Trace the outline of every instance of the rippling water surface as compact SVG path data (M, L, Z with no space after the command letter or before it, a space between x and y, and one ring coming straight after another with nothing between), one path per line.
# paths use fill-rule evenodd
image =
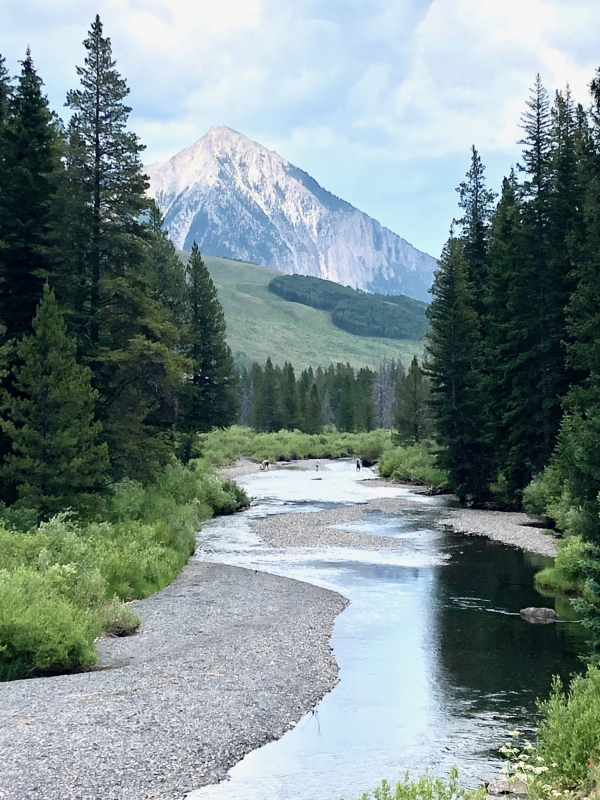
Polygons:
M303 580L341 592L352 602L338 618L331 642L340 668L340 683L284 737L253 752L231 770L229 781L191 793L188 800L339 800L356 800L382 778L399 779L405 772L445 774L453 763L458 765L462 782L473 786L499 771L496 751L512 729L531 730L536 697L547 695L553 673L565 676L581 668L577 655L583 647L582 631L573 621L537 627L521 620L517 611L527 605L553 605L553 600L541 597L532 587L533 574L549 561L476 537L467 537L434 528L433 523L443 510L444 498L414 497L401 487L370 487L351 462L339 461L317 472L286 469L253 475L237 480L258 503L239 516L217 519L203 529L198 558L250 567ZM411 505L400 515L366 510L362 520L340 525L346 529L399 538L403 548L397 553L333 547L279 551L265 546L252 532L248 521L273 514L323 510L334 505L362 503L374 497L411 497Z

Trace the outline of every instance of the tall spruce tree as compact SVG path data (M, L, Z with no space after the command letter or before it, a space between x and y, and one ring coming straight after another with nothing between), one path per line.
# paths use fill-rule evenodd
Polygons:
M99 393L98 411L109 447L114 478L124 475L145 480L170 457L169 435L174 422L177 405L176 396L187 364L176 352L178 332L167 309L161 304L148 252L148 229L143 220L150 203L145 194L148 184L141 168L140 154L143 149L136 135L126 130L130 109L124 102L130 90L115 68L110 39L104 37L101 21L97 16L84 43L87 54L83 66L77 68L82 87L67 94L67 105L73 112L69 123L65 181L62 192L65 206L62 234L65 253L65 277L60 296L67 305L84 359L92 368L93 384Z
M4 401L6 414L1 426L12 442L12 449L0 471L3 479L17 485L18 505L36 509L43 518L70 507L83 514L93 511L98 501L98 494L106 485L106 474L109 463L107 445L98 441L102 426L94 417L96 394L90 383L90 370L76 362L76 343L67 334L64 320L53 293L46 284L43 297L33 322L33 333L24 337L17 347L18 362L13 368L15 394L5 393Z
M471 164L465 180L456 188L459 195L459 207L463 212L463 216L455 222L460 228L459 238L464 242L464 256L469 268L468 277L473 289L475 311L481 317L484 309L484 293L488 269L488 252L490 227L495 197L495 193L486 188L485 168L474 145L471 150Z
M432 434L432 423L430 413L430 380L423 372L415 355L406 375L399 379L396 389L396 402L394 410L394 440L399 443L418 443Z
M277 432L283 427L283 421L281 407L281 390L277 379L276 372L270 357L266 361L264 371L256 375L258 381L254 386L253 402L251 414L251 425L255 430L267 432Z
M468 265L464 256L464 244L452 236L444 248L432 288L433 300L426 312L431 326L426 338L427 354L427 373L431 380L432 399L437 435L441 450L438 458L440 465L448 471L450 485L461 500L483 501L488 497L491 468L489 431L482 376L480 369L482 357L477 315L473 307L473 293L468 277Z
M53 198L57 173L60 164L57 136L46 98L42 93L42 82L35 70L31 56L28 50L14 91L10 93L6 78L0 76L0 189L0 318L6 329L6 338L20 337L31 329L31 323L42 295L44 282L51 273L54 265L51 227Z
M9 73L6 67L6 62L4 57L0 53L0 128L7 123L9 112L9 102L12 92L12 81Z
M192 366L191 374L181 394L179 414L179 426L187 432L205 432L217 427L223 428L235 423L238 403L232 353L226 342L226 326L223 310L219 302L216 288L204 263L196 243L194 242L186 270L188 316L183 335L183 351Z

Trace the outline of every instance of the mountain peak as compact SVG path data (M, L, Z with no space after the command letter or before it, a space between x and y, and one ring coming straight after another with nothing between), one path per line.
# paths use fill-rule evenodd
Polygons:
M406 295L426 300L436 264L435 260L348 203L326 191L312 177L271 150L226 126L214 126L191 146L181 151L164 164L153 164L146 168L150 181L150 191L165 216L165 224L176 247L189 250L194 239L206 255L218 255L251 261L286 272L317 276L364 290Z

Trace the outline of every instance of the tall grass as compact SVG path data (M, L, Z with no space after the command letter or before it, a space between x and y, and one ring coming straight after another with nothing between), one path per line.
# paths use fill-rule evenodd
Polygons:
M361 800L485 800L486 794L485 787L475 790L468 790L458 784L458 771L456 767L451 767L448 778L444 779L426 775L416 779L411 779L408 773L392 787L385 779L374 789L373 793L365 793L361 796Z
M140 622L124 601L143 598L171 583L194 550L196 532L202 521L216 514L229 514L247 503L247 498L235 484L221 480L202 465L185 468L179 464L172 464L149 487L130 481L120 482L106 504L103 520L80 525L65 512L34 528L31 524L32 517L11 515L7 509L0 523L0 680L86 669L95 663L94 639L104 631L120 634L131 632Z

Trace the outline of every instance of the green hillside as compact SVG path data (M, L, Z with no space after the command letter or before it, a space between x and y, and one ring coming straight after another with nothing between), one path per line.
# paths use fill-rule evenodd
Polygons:
M219 292L219 297L225 311L228 333L227 338L238 363L244 366L255 360L263 364L269 356L281 366L287 359L298 369L328 365L333 362L348 362L355 367L372 366L384 359L399 359L406 364L416 355L421 356L424 342L405 340L401 341L353 335L335 327L331 320L331 312L317 309L285 300L269 291L268 284L279 272L262 266L223 258L206 256L205 261Z

